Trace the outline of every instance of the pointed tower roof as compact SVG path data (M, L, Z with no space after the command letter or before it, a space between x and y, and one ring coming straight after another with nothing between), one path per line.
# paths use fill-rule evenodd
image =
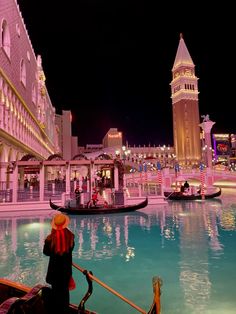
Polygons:
M182 33L180 35L180 39L178 48L174 63L172 70L172 71L176 69L177 67L182 66L194 66L194 64L188 50L184 41Z

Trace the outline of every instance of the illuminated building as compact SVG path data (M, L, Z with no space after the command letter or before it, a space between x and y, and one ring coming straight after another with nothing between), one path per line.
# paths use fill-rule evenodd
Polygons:
M220 164L219 163L225 166L229 166L230 164L230 156L232 155L231 150L231 135L229 134L213 134L213 140L214 156L214 160L216 164Z
M40 56L36 56L33 49L25 26L20 13L18 6L15 1L11 0L1 0L0 21L1 25L0 48L1 49L0 60L0 134L2 142L1 145L1 161L17 160L26 153L34 155L41 159L45 159L51 154L55 153L59 149L56 136L55 123L55 109L52 105L47 91L45 82L46 80L42 65L42 61Z
M172 70L173 78L171 84L172 111L173 113L173 132L175 153L178 163L182 166L186 166L195 165L199 163L201 159L200 132L199 122L200 120L199 116L198 95L198 79L195 75L195 66L189 53L181 34L176 56Z
M40 159L45 159L59 150L55 126L55 109L52 105L47 91L45 82L46 80L42 65L42 61L40 56L36 56L33 49L17 3L12 0L1 0L0 21L1 26L0 47L1 51L0 58L0 116L1 162L7 162L11 160L18 160L27 153L35 156Z
M113 147L121 147L122 145L122 132L120 132L116 129L118 128L110 128L106 135L104 136L103 141L103 146L104 148Z
M40 56L36 56L34 51L25 25L16 1L12 0L1 0L0 17L1 32L0 41L0 184L2 189L2 183L8 181L10 172L8 168L11 161L18 161L27 156L31 156L39 160L44 160L52 155L67 152L67 157L71 158L72 150L71 148L73 139L69 130L71 127L71 121L64 121L70 113L65 112L60 116L55 117L55 109L51 102L46 86L46 78L43 69L42 60Z
M71 125L72 121L72 116L71 111L66 110L62 110L62 115L56 114L55 116L55 120L56 128L58 132L59 144L60 149L62 158L65 160L69 160L71 159L79 153L78 141L78 137L72 135Z

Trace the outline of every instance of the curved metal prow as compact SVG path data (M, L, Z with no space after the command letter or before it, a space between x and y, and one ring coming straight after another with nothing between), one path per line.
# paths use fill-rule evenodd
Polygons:
M153 290L154 295L153 299L153 302L149 311L148 310L148 314L160 314L161 312L161 304L160 299L161 291L161 287L163 283L161 278L156 276L152 278Z
M126 298L122 295L110 287L93 275L89 272L87 272L87 274L90 278L90 280L92 280L96 282L101 286L121 299L125 302L127 303L136 309L141 313L146 314L146 311L142 309L131 301ZM73 262L72 261L72 265L81 272L84 273L85 270L78 265Z
M84 270L83 273L86 277L86 279L88 283L88 289L86 293L82 299L78 307L78 313L84 312L85 310L85 304L88 299L91 295L93 291L93 284L91 278L90 280L90 275L92 275L94 274L90 271Z
M149 311L147 312L135 304L107 285L92 274L93 273L84 269L78 265L72 262L73 267L74 267L84 274L86 277L89 287L87 292L81 301L78 308L78 314L85 313L86 313L86 311L84 307L84 305L87 300L91 295L93 290L92 281L94 281L101 285L104 288L118 297L122 300L130 305L141 313L144 314L160 314L161 312L161 305L160 300L161 290L160 288L162 284L162 279L159 277L155 276L152 280L154 297L153 298L153 302Z

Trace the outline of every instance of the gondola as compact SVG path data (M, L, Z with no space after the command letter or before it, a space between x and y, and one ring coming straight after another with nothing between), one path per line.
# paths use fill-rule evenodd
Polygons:
M141 209L147 206L148 204L148 198L145 199L145 200L137 204L131 205L105 205L107 206L101 205L97 205L93 207L81 207L83 206L77 207L60 206L55 204L50 200L50 206L52 209L67 213L67 214L78 215L86 215L103 214L122 213L135 211L139 209Z
M33 287L30 287L17 282L2 278L0 278L0 314L32 314L30 313L38 314L50 314L55 312L53 305L51 301L51 287L47 285L38 284ZM74 304L70 304L68 314L97 314L96 312L88 310L84 308L84 304L88 296L88 291L81 301L79 306Z
M33 288L4 278L0 278L0 314L50 314L55 313L51 296L51 287L48 285L37 284ZM84 274L88 283L88 290L78 305L70 304L68 314L96 314L98 313L85 308L85 304L89 297L91 297L93 290L93 281L97 282L101 286L118 297L143 314L160 314L161 306L160 298L162 281L160 277L155 276L152 280L153 290L153 301L148 312L147 312L129 300L94 276L91 272L81 268L79 265L73 263L73 266Z
M183 201L190 201L206 199L213 199L220 196L221 194L221 188L219 188L218 191L217 191L213 193L207 193L202 196L201 193L191 194L187 194L180 192L175 192L177 191L171 192L164 191L164 195L166 199L166 200Z

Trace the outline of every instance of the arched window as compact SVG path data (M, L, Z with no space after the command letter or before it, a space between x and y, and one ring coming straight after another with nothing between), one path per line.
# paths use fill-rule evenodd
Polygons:
M3 20L2 22L1 33L1 37L2 47L8 57L9 59L10 57L10 50L11 44L9 28L7 24L6 20Z
M19 24L17 22L16 27L16 31L19 38L21 33L21 32Z
M26 67L24 59L22 59L20 63L20 80L25 87L26 85Z
M34 83L33 82L32 89L32 101L36 106L36 87Z

